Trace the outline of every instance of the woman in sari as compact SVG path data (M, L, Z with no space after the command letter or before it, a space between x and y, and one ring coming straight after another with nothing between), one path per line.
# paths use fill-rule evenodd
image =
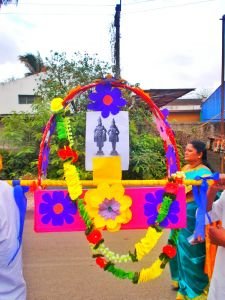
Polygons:
M170 263L170 267L173 284L178 290L176 300L206 300L209 281L208 276L204 273L204 269L206 253L206 249L205 242L197 243L191 243L190 238L193 234L195 229L196 213L197 205L194 200L192 190L192 186L186 186L187 216L187 227L180 230L177 247L177 255ZM206 147L204 143L200 141L193 141L186 145L185 154L185 160L187 163L183 168L187 179L195 179L196 176L208 176L212 174L209 166L207 162L207 158Z

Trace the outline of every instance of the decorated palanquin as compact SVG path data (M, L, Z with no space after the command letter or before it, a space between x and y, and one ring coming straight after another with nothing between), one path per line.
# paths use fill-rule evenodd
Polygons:
M179 229L186 226L186 220L185 189L183 183L184 176L180 169L178 153L173 132L167 120L168 110L160 110L151 99L149 95L139 88L130 86L124 80L115 80L112 75L84 86L79 86L71 90L64 99L54 98L51 103L52 115L46 125L41 142L38 163L38 188L34 191L35 205L35 228L37 232L83 231L89 244L93 257L101 268L108 271L117 277L130 280L134 283L145 282L159 276L170 259L176 255L176 242ZM126 108L128 101L124 96L127 90L148 104L158 131L164 145L167 171L167 177L162 180L122 180L122 170L129 170L129 117ZM86 135L85 166L87 171L92 171L93 180L80 180L76 166L79 156L74 146L76 137L73 136L70 121L71 104L76 105L76 100L84 91L88 96L89 102L87 106L86 119ZM113 233L123 229L146 229L145 236L134 245L134 249L124 254L119 254L108 248L104 238L104 229ZM54 133L58 144L57 154L63 163L65 188L50 189L43 185L43 181L46 182L51 140ZM151 266L137 271L125 271L116 265L120 263L133 262L139 261L152 250L161 236L164 228L172 229L168 244L164 246L159 256Z

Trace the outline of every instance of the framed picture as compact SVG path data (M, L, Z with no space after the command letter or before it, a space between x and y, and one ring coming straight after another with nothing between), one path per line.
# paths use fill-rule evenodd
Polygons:
M86 112L86 144L85 167L87 171L92 171L93 169L92 161L93 157L110 156L120 156L122 164L122 170L128 170L129 166L129 125L128 112L123 111L114 116L110 115L108 118L104 118L101 116L101 112Z

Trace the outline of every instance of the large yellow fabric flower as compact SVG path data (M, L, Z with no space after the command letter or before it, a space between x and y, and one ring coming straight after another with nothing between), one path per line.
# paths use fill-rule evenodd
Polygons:
M124 187L120 184L115 184L110 186L106 183L100 183L97 188L87 191L84 199L86 203L86 209L90 217L93 221L96 228L101 229L105 228L109 231L112 232L120 230L121 224L126 224L131 220L132 216L131 210L129 209L132 203L131 197L124 195Z
M51 111L55 113L63 109L63 104L62 104L64 100L61 98L54 98L51 102Z

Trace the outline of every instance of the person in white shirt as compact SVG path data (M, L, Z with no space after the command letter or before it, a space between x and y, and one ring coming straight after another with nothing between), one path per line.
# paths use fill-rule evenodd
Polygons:
M21 218L20 211L14 197L14 188L5 182L0 181L0 300L26 300L26 283L23 276L22 261L22 248L21 243L19 239L20 234Z
M207 209L212 221L220 220L222 223L222 225L217 227L211 227L209 230L209 236L211 243L218 245L215 263L212 277L209 289L208 300L225 300L225 174L220 174L220 179L214 184L209 187L208 194L208 204ZM217 201L213 202L215 198L217 192L223 190L222 194Z

